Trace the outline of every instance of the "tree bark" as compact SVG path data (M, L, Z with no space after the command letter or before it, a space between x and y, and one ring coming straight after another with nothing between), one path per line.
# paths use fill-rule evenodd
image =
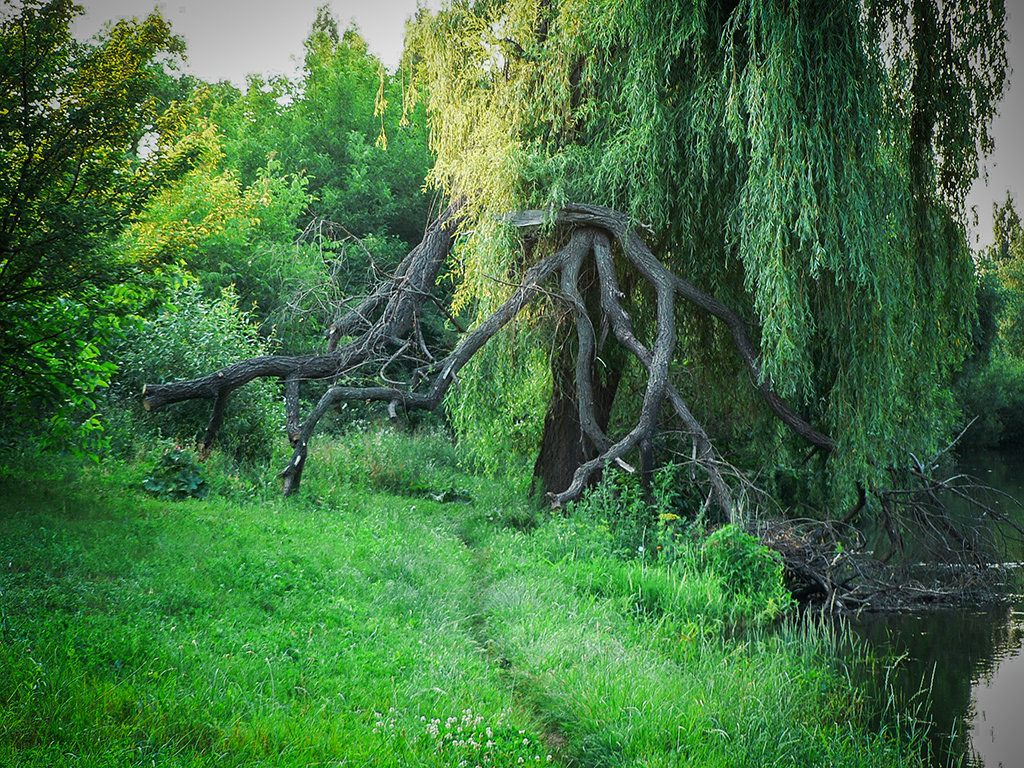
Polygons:
M550 495L569 488L576 468L597 456L597 449L587 441L579 420L579 407L574 378L575 362L559 349L552 357L552 394L546 411L540 447L533 471L533 491ZM599 429L607 431L614 401L621 378L621 371L612 368L604 377L596 378L593 388L593 410Z
M606 435L616 394L622 373L618 365L607 365L600 373L595 365L598 342L592 330L601 316L599 275L589 259L585 264L571 264L563 271L562 291L574 309L577 334L577 348L573 353L569 337L554 348L551 359L552 393L546 412L540 448L534 467L533 491L552 495L568 488L578 467L595 457L610 444ZM577 284L577 277L583 284L582 292Z

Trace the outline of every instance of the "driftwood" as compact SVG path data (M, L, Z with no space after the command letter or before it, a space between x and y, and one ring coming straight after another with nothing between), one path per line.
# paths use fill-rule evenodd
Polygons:
M1001 599L1019 563L1004 563L1007 553L1019 552L1024 540L1024 527L1018 521L1021 502L960 473L943 478L936 477L937 465L913 458L909 476L894 477L898 486L874 491L876 534L870 538L850 520L784 519L759 519L753 524L762 543L781 554L793 594L803 604L817 607L826 612L918 609ZM984 499L992 495L999 495L1019 511L1017 515L1009 515Z

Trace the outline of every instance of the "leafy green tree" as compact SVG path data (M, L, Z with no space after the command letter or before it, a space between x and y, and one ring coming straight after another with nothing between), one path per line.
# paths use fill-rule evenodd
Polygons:
M242 300L254 308L269 337L273 323L283 317L291 279L306 283L322 277L319 273L311 274L302 262L311 260L309 253L300 253L295 244L298 218L310 204L306 178L283 175L279 162L272 159L257 171L251 184L243 186L236 171L225 167L221 133L202 116L201 105L207 94L201 89L181 111L191 111L191 127L182 133L172 153L192 155L194 167L153 195L115 245L130 261L150 265L154 273L163 272L165 278L153 280L157 290L174 272L194 276L211 299L231 285ZM148 315L147 302L142 301L138 311Z
M240 90L228 82L204 85L206 97L201 101L201 111L220 133L223 151L222 164L238 173L240 182L244 185L251 184L270 158L282 158L295 140L292 135L292 108L300 93L299 85L282 76L266 78L258 74L247 75L245 90Z
M401 75L388 75L380 61L369 53L365 41L354 26L339 33L338 25L325 6L321 7L307 41L301 95L294 105L293 146L285 154L312 177L311 190L318 199L318 214L360 235L372 233L396 235L409 245L419 241L428 217L428 197L421 191L430 163L423 109L410 112L387 108L388 104L402 104Z
M164 381L200 373L251 356L270 352L267 340L261 337L250 313L239 307L238 297L232 288L224 288L215 298L207 297L194 278L184 283L170 288L159 309L128 328L114 350L121 367L112 384L112 389L129 416L127 430L133 435L157 429L164 435L191 444L202 437L207 418L206 409L196 404L170 418L164 415L149 416L143 421L138 395L144 382ZM245 399L235 401L228 411L228 425L220 436L220 445L237 459L250 462L265 461L270 455L273 439L278 433L275 416L280 409L280 395L270 382L260 382Z
M990 249L985 267L995 275L998 284L1002 306L997 314L1001 352L1024 361L1024 231L1012 197L1009 193L1003 205L994 205L994 242Z
M91 406L90 393L107 382L114 366L98 357L99 341L118 327L117 293L107 290L122 283L135 268L129 259L106 246L157 186L176 170L157 150L144 157L139 149L145 137L168 127L161 123L162 107L171 89L165 69L183 52L183 44L157 12L142 20L121 21L106 30L97 43L79 44L70 36L69 25L82 8L66 0L26 0L0 18L0 216L0 406L5 418L52 413L70 405Z
M948 383L967 351L974 307L973 266L965 235L965 195L977 174L976 149L991 150L989 124L1006 83L1004 10L1002 2L798 2L751 0L694 3L508 0L504 2L455 3L435 16L423 12L412 31L418 78L430 110L432 144L437 156L431 179L454 199L465 199L471 228L481 235L462 260L464 298L485 314L505 297L534 252L513 244L494 222L521 208L557 211L573 203L597 204L622 211L640 226L655 257L747 318L757 345L758 376L835 440L826 463L831 504L853 502L861 488L887 483L887 469L904 463L907 451L928 455L945 441L954 414ZM778 464L787 446L768 411L746 394L750 368L734 352L729 329L712 323L703 307L678 305L678 345L687 362L677 384L721 441L747 449L747 459ZM642 338L654 339L654 296L629 261L617 255L618 278ZM495 380L487 396L458 403L472 412L463 422L486 421L505 381ZM556 331L567 310L555 303L546 321L556 341L547 348L573 353L575 340ZM556 352L551 367L556 386L563 366ZM617 355L608 351L601 362L614 368ZM637 397L618 406L635 410Z
M964 414L972 423L965 436L965 444L986 447L1024 443L1024 231L1012 197L1009 193L1004 203L994 205L994 243L979 255L977 281L978 311L971 355L957 383L957 396Z
M270 156L279 161L285 173L306 176L314 201L302 223L326 221L360 237L370 235L399 237L406 247L419 241L428 218L429 199L422 189L431 162L423 107L401 110L403 74L389 74L367 48L367 44L355 27L341 31L326 6L320 8L305 44L304 66L300 82L250 76L244 94L224 83L211 88L210 120L222 130L226 165L238 171L242 184L249 185Z

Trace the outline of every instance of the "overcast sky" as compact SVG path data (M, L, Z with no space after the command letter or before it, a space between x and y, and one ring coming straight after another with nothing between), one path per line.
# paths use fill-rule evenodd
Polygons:
M294 75L302 56L302 42L309 33L317 9L325 0L101 0L79 0L87 14L78 21L74 30L79 37L88 37L100 29L105 22L127 16L143 16L157 6L176 32L187 40L189 55L187 70L207 81L227 79L241 87L247 73ZM996 153L983 163L988 173L988 184L979 178L968 203L977 209L979 222L971 241L984 245L991 241L993 202L1004 200L1008 189L1013 192L1020 211L1024 199L1024 0L1006 0L1009 15L1011 85L994 126ZM416 0L330 0L329 4L343 25L355 21L372 50L391 70L395 68L401 53L405 20L416 11ZM437 9L442 0L428 0L423 4Z
M416 10L417 0L205 0L77 0L87 11L74 28L77 37L89 37L110 20L147 14L157 7L175 31L188 42L188 71L208 81L229 80L239 86L244 84L246 74L292 74L301 62L303 40L307 37L319 6L329 4L343 27L355 20L373 52L390 68L395 69L401 53L405 22ZM425 5L437 9L441 0L430 0Z

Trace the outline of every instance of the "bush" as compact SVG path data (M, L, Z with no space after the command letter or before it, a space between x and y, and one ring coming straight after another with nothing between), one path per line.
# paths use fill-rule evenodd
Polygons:
M753 615L766 614L772 617L792 604L792 598L784 584L784 565L779 554L763 545L757 538L730 524L720 527L709 536L704 543L702 552L707 567L720 578L727 595L750 610Z
M784 566L779 555L735 525L724 525L702 540L705 531L701 519L689 520L678 492L677 468L671 465L656 472L650 491L645 493L636 477L609 470L603 481L570 508L568 518L552 518L535 535L545 560L566 563L581 582L605 595L623 597L638 612L686 623L701 615L700 623L729 622L755 626L774 619L794 603L784 583Z
M239 360L268 353L267 344L259 337L248 313L240 310L233 289L225 289L216 300L202 298L198 285L193 284L178 290L154 318L142 320L127 333L116 351L119 370L112 388L119 406L127 408L133 417L130 429L157 431L182 443L194 443L202 437L209 419L211 404L203 401L183 403L153 414L143 414L139 395L145 383L159 383L199 377ZM239 459L252 462L268 460L281 420L278 391L274 384L261 380L250 383L234 394L229 402L222 429L218 437L218 445Z
M143 488L151 494L160 498L180 499L189 498L202 498L206 496L209 489L201 469L192 455L178 445L163 454L156 466L143 483Z
M634 557L650 558L657 557L672 559L677 551L677 539L686 529L686 513L679 493L678 468L670 464L655 471L649 491L644 490L637 476L610 468L606 470L603 479L570 508L570 516L607 533L609 548L607 554L626 559Z

